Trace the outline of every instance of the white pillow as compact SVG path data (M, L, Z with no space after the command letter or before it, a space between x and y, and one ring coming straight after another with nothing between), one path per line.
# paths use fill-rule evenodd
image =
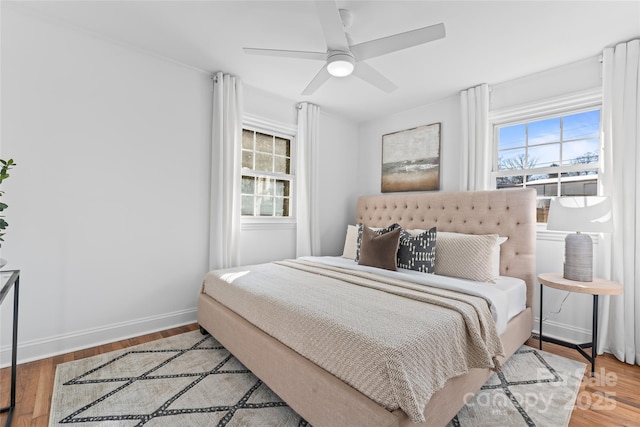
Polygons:
M499 236L497 243L493 248L492 259L492 270L495 278L497 279L500 275L500 267L501 245L509 238L507 237Z
M498 234L478 235L444 232L437 232L436 244L435 271L436 274L483 282L494 282L499 275L500 244Z
M348 258L354 260L356 256L357 236L358 234L356 225L348 225L347 230L343 252L342 257Z
M405 231L409 233L411 236L415 237L420 235L427 231L426 229L405 229Z

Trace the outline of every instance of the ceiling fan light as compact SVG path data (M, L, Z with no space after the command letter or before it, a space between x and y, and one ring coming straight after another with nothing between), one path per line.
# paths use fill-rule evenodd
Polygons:
M355 61L352 55L345 53L340 52L330 55L327 60L327 70L332 76L341 77L347 76L351 74L354 69Z

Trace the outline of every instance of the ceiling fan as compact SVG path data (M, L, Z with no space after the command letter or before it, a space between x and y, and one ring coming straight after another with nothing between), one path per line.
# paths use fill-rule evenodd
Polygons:
M372 58L396 51L426 43L445 37L445 27L442 23L409 31L354 45L345 30L351 26L352 20L352 14L347 10L338 8L335 1L317 0L315 3L317 12L324 34L327 46L327 52L316 52L253 48L243 48L244 52L248 54L318 60L326 62L304 90L301 95L311 95L332 76L341 77L352 74L388 93L392 92L397 89L396 85L372 67L363 61Z

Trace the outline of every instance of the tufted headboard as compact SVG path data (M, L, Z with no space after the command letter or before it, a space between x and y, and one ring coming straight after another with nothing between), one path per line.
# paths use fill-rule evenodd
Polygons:
M398 223L408 229L426 229L436 226L438 231L445 231L469 234L498 234L509 238L501 246L500 275L522 278L527 283L527 307L533 306L535 278L536 223L536 191L532 189L505 189L492 191L458 192L402 193L358 197L356 212L357 222L373 227L385 227L393 223Z

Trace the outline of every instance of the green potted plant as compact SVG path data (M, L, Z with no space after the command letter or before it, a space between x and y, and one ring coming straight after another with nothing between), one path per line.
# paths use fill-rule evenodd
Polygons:
M0 164L2 165L0 169L0 186L2 182L10 176L8 172L13 168L16 164L13 159L6 160L0 159ZM0 215L0 241L3 242L3 236L6 234L5 231L8 225L4 218L4 215ZM0 202L0 212L3 212L8 206L7 204ZM0 198L5 192L0 190L0 191ZM0 248L2 244L0 243Z

